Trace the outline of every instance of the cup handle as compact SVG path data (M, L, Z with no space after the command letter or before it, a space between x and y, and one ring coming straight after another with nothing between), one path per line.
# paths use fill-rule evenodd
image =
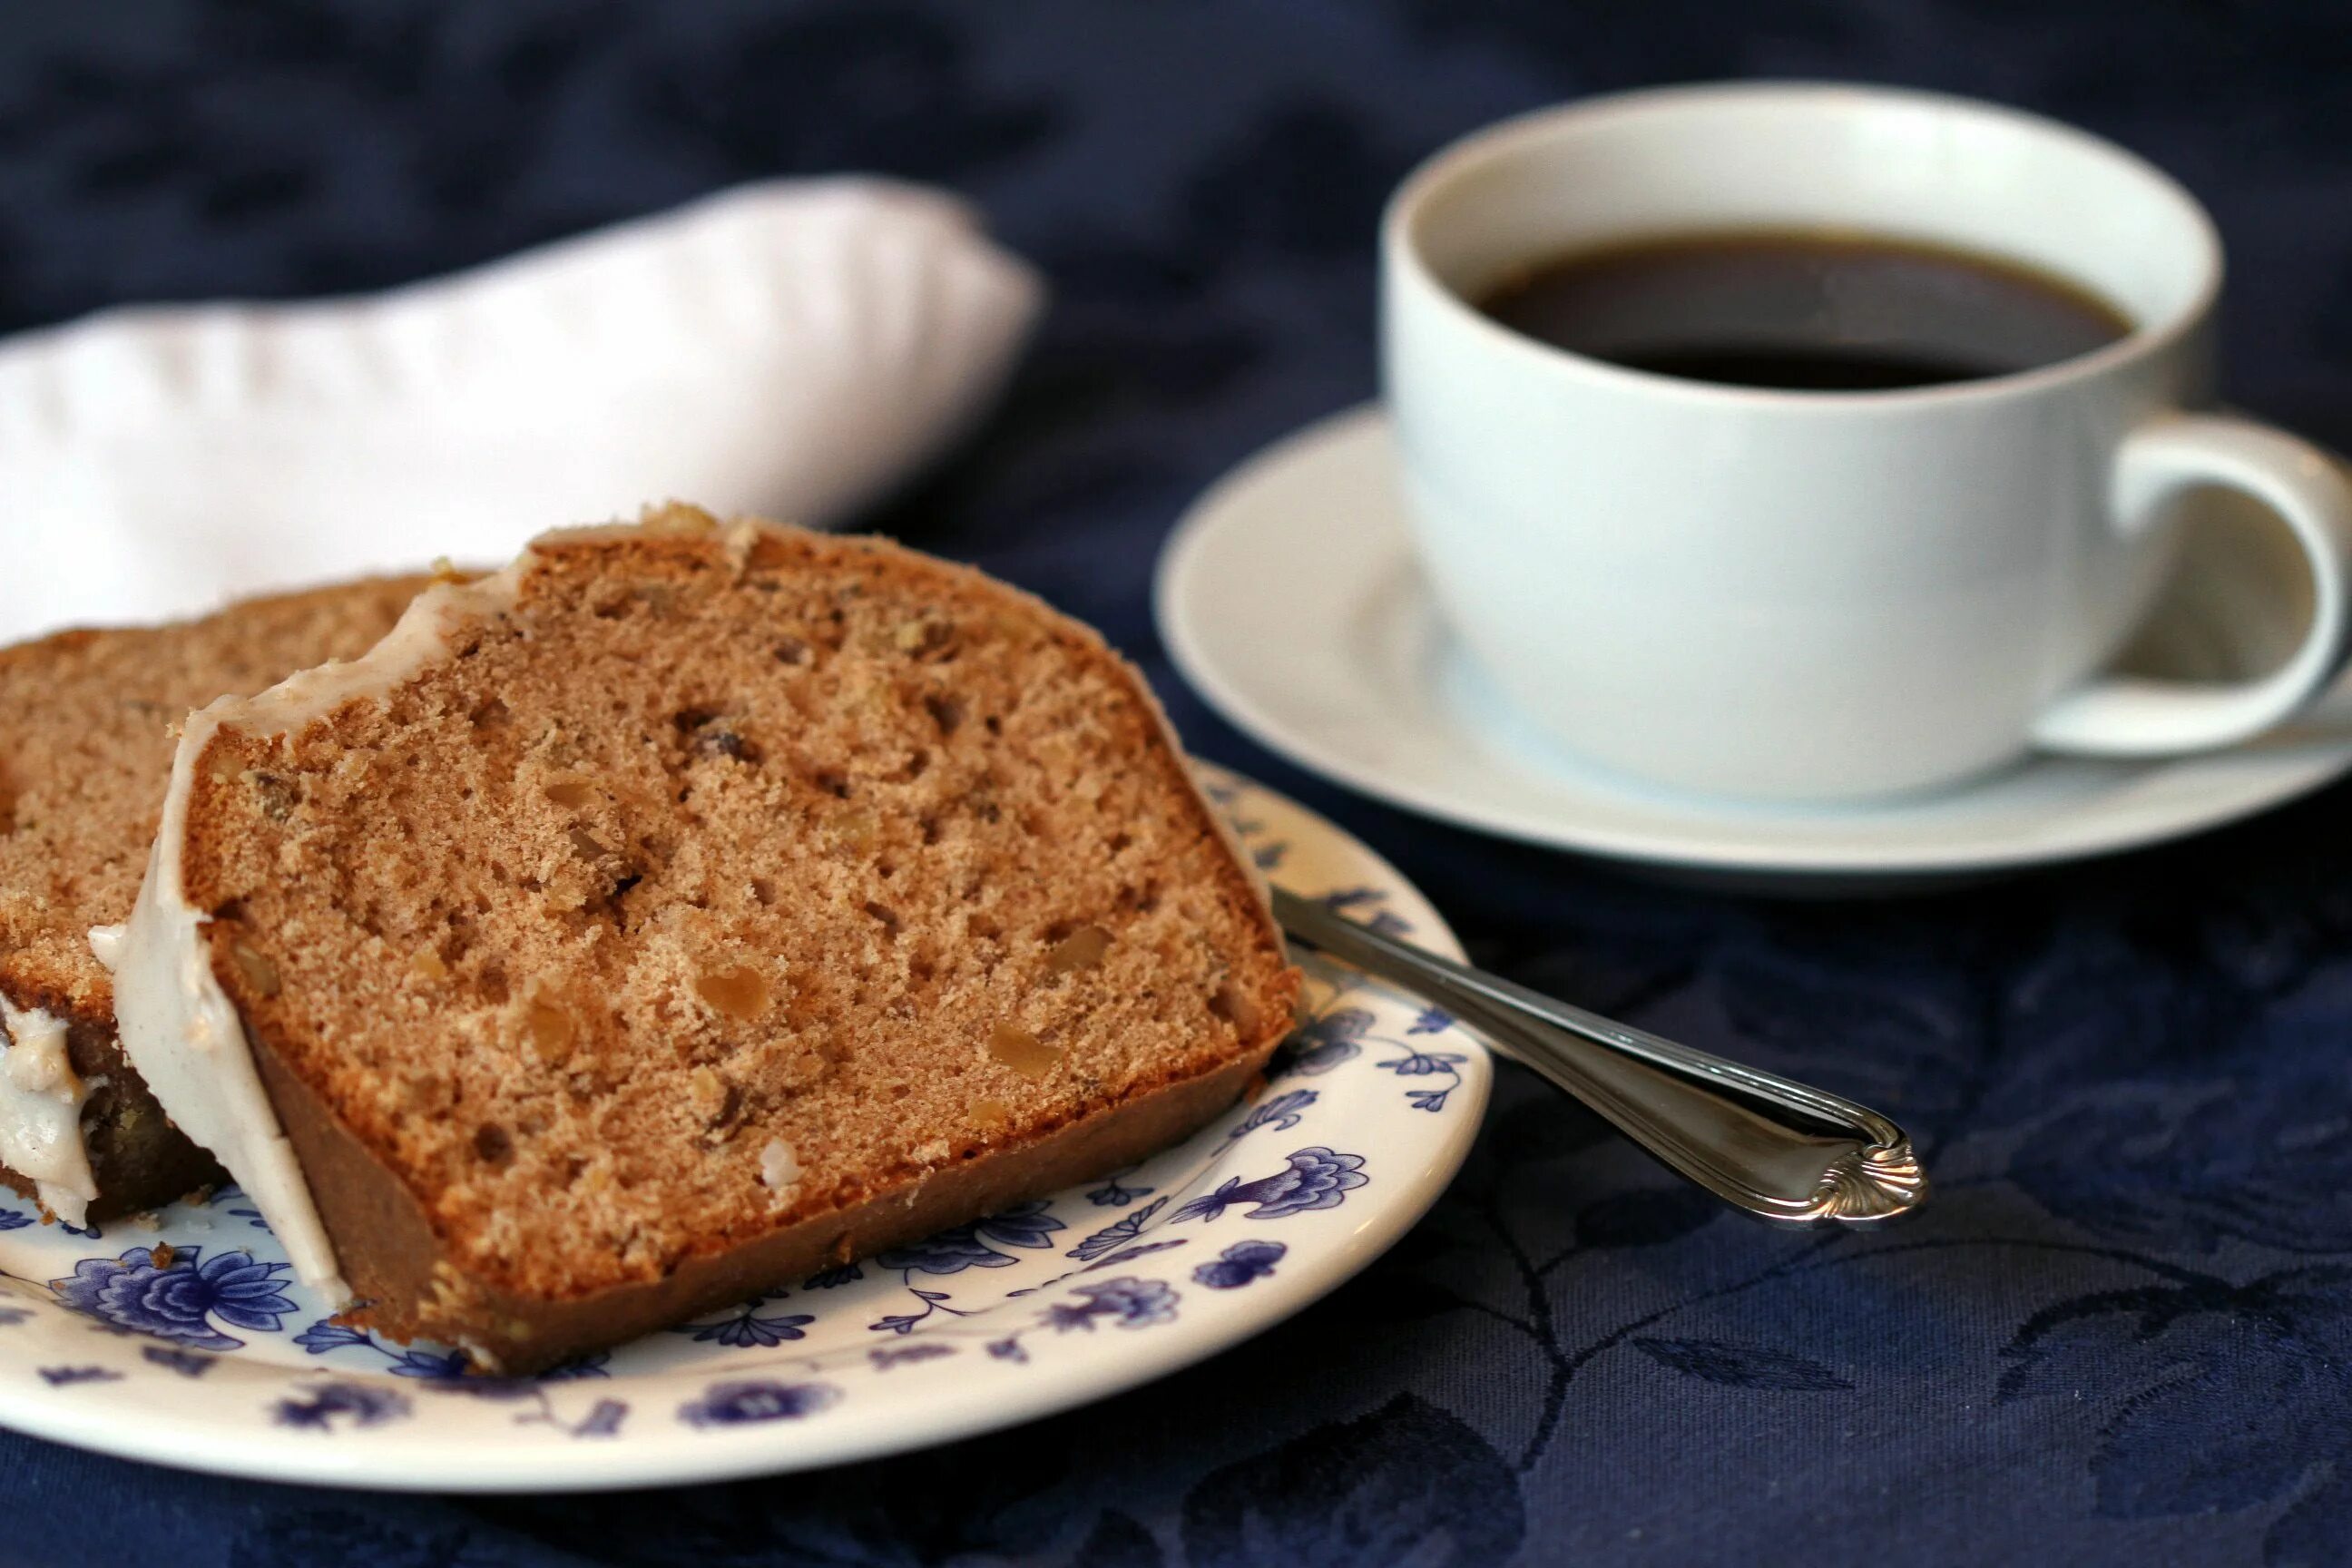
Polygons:
M2098 677L2060 696L2034 722L2032 741L2045 750L2102 756L2152 756L2219 747L2246 740L2284 720L2326 689L2352 650L2352 611L2347 611L2347 586L2352 584L2352 483L2328 451L2256 421L2218 415L2170 413L2130 433L2118 452L2110 494L2115 527L2128 536L2156 525L2169 500L2191 486L2218 486L2244 491L2273 510L2301 545L2311 573L2315 598L2310 626L2300 647L2283 667L2258 679L2220 686L2115 676Z

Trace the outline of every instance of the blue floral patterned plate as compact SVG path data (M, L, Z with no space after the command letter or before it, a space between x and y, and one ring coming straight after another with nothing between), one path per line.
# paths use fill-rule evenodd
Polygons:
M1262 1095L1143 1165L777 1291L530 1380L467 1375L461 1352L399 1344L330 1322L327 1305L291 1281L281 1248L234 1189L165 1211L150 1227L120 1221L85 1231L38 1224L28 1206L0 1195L0 1425L129 1458L264 1479L439 1491L588 1489L709 1479L826 1465L970 1436L1103 1397L1202 1360L1302 1309L1377 1258L1428 1208L1465 1157L1488 1094L1489 1062L1482 1047L1447 1016L1378 983L1309 956L1307 1022L1281 1051ZM1213 772L1208 786L1259 865L1276 880L1443 952L1458 952L1437 915L1395 870L1331 825L1259 786Z

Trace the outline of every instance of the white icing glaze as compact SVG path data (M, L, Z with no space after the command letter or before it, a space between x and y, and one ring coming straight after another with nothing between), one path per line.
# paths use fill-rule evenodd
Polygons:
M117 966L126 936L126 926L121 923L92 927L88 934L90 949L101 965L110 970Z
M387 636L361 658L304 671L250 699L222 699L189 718L182 736L147 871L129 922L91 931L91 952L114 973L118 1026L126 1052L174 1125L219 1159L284 1244L299 1279L340 1302L350 1296L303 1173L261 1082L241 1018L217 982L202 930L210 916L186 902L181 879L188 804L197 764L210 741L225 724L254 735L290 734L349 700L385 696L446 649L456 626L497 614L512 605L531 556L528 552L506 571L472 584L439 584L423 593Z
M67 1053L68 1023L37 1008L20 1008L0 996L0 1162L35 1183L39 1202L59 1218L76 1226L85 1223L88 1204L98 1196L97 1184L89 1163L79 1121L88 1089L73 1073Z

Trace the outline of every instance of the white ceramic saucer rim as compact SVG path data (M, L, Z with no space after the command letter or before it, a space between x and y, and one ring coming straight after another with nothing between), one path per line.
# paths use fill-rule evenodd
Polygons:
M1222 714L1273 752L1367 795L1460 826L1536 844L1640 864L1706 873L1759 873L1800 886L1808 879L1903 879L2013 870L2121 853L2225 826L2312 792L2352 770L2352 742L2239 751L2142 763L2143 773L2203 767L2225 784L2196 801L2086 820L2079 816L2017 834L2006 844L1942 842L1929 836L1906 844L1774 842L1773 826L1824 820L1820 810L1710 806L1665 795L1618 795L1619 801L1667 814L1674 826L1660 831L1538 810L1377 772L1314 733L1281 721L1227 666L1231 656L1201 614L1200 577L1227 528L1280 526L1281 518L1252 510L1252 494L1289 470L1352 441L1389 447L1387 415L1381 405L1368 403L1325 416L1262 448L1211 486L1182 515L1163 547L1155 574L1154 608L1160 634L1180 672ZM1546 773L1547 782L1601 794L1601 786ZM1959 799L1983 786L1963 786L1924 805ZM1900 805L1871 808L1885 821L1899 820ZM1473 725L1450 700L1444 705L1456 722ZM2026 770L2052 763L2028 760Z

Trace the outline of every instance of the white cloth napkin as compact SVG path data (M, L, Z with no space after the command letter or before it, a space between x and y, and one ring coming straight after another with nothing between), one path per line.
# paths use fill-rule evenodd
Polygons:
M0 342L0 644L66 625L137 622L204 612L236 595L430 562L497 563L545 527L633 516L643 503L674 498L824 526L897 482L965 426L999 389L1043 302L1034 270L988 240L965 205L936 192L877 180L845 178L760 184L449 277L362 299L292 304L125 308Z

